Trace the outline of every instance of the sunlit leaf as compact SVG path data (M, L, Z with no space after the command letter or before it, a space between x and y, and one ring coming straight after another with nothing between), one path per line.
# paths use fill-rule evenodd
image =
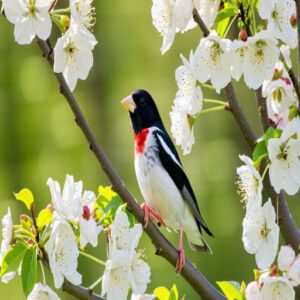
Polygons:
M170 293L169 300L178 300L178 293L177 286L174 284L171 289Z
M160 300L169 300L170 295L170 291L165 287L159 287L154 290L154 295Z
M237 13L236 9L231 6L229 6L219 11L217 15L215 20L215 24L220 23L218 22L225 20L223 19L227 19L236 15Z
M22 242L18 242L9 249L5 254L2 261L1 272L1 276L8 272L18 271L17 270L22 260L27 249L26 245Z
M243 297L242 296L239 290L235 285L236 284L232 284L232 282L223 281L221 282L217 282L217 283L221 289L223 293L224 293L228 300L242 300Z
M29 189L25 188L18 193L14 193L16 199L22 202L26 205L27 209L30 210L32 205L34 201L34 198L32 193Z
M37 225L39 230L40 230L46 225L52 221L52 214L50 210L48 209L44 209L42 210L41 210L37 218Z

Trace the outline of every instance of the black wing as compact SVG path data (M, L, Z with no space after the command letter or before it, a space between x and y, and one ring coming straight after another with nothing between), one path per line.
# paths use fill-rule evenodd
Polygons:
M153 132L158 144L159 150L159 156L162 164L176 185L185 201L186 201L196 219L200 231L201 233L201 225L210 236L214 236L207 227L200 213L197 201L189 181L183 169L182 165L175 147L167 133L159 130Z

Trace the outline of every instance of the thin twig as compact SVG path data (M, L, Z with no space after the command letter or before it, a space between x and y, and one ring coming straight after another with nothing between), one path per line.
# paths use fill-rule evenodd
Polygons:
M228 101L230 105L228 110L231 111L241 131L251 150L252 151L254 149L257 139L250 124L247 119L242 110L239 104L234 87L230 82L224 89L225 94ZM278 214L279 224L282 235L286 243L292 245L297 252L300 242L300 232L297 227L289 211L286 200L282 192L279 195ZM264 187L267 193L271 198L274 206L276 209L276 203L278 196L274 190L270 182L269 176L266 176L264 183ZM258 96L260 96L259 103L261 107L260 113L262 121L262 124L264 129L268 128L268 123L266 107L263 103L265 101L262 97L260 92L258 92ZM206 37L209 33L209 31L196 10L194 8L193 14L195 22L197 22L200 28L203 32ZM300 6L300 0L298 1Z
M262 95L262 89L260 86L260 88L256 90L256 98L259 114L260 116L263 129L264 133L270 126L270 125L267 112L266 100Z
M292 68L291 67L288 71L288 73L289 75L295 90L298 98L298 102L300 103L300 87L299 82Z
M143 212L115 170L101 147L98 143L79 107L77 102L73 94L70 90L62 74L60 73L54 73L60 86L60 90L70 106L75 116L76 123L80 128L88 141L90 149L92 150L105 173L110 180L113 186L113 188L127 205L127 207L140 223L144 224L144 216ZM226 299L204 276L201 272L200 272L186 259L184 267L181 272L182 276L186 279L199 295L204 299ZM174 266L175 266L178 256L178 252L170 242L164 237L153 223L149 221L148 225L145 230L156 248L156 254L162 256ZM53 55L50 43L37 39L37 42L43 53L43 54L53 68Z

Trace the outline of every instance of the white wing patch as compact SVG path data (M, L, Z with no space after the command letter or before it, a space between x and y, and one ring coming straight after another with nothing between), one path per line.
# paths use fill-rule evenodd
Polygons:
M167 145L161 136L158 134L157 136L161 144L165 151L172 159L181 169L183 169L181 165L176 158Z

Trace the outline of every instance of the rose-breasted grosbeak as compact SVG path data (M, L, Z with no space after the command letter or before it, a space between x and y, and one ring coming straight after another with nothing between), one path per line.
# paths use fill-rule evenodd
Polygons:
M185 231L190 247L194 250L212 252L202 236L202 228L208 235L212 236L212 234L206 225L200 213L197 201L187 176L186 175L177 152L164 126L157 108L154 101L149 93L143 90L137 90L131 95L124 99L121 103L129 112L134 132L135 147L135 169L138 183L145 202L142 206L145 214L145 227L149 219L154 216L160 223L168 228L175 230L180 230L179 255L176 266L176 271L180 272L184 265L185 261L184 252L182 244L182 232Z

